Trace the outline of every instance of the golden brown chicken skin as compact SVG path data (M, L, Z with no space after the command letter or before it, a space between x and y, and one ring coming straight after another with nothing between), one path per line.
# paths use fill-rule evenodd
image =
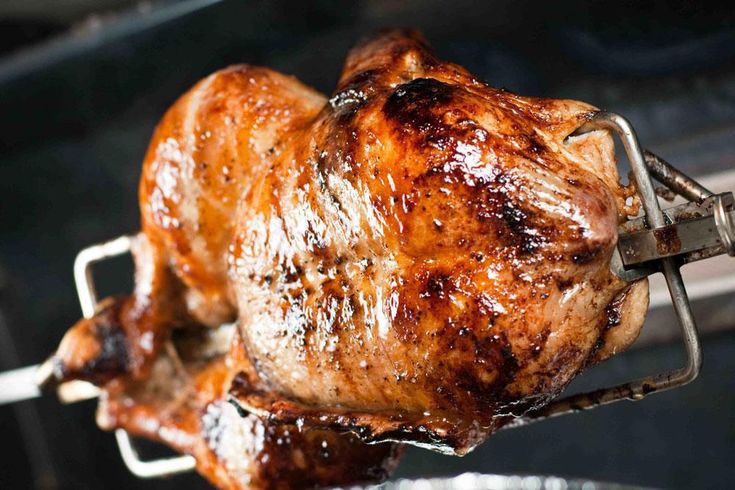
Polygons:
M124 429L130 434L164 443L177 451L195 457L197 471L218 488L234 490L318 488L363 483L375 483L386 479L398 464L402 451L396 444L367 445L355 435L320 429L311 429L258 417L243 410L232 401L228 393L233 375L253 371L237 330L232 324L219 327L190 326L170 332L144 378L130 375L111 376L110 367L123 365L128 357L126 343L120 339L121 315L131 300L122 296L102 302L95 318L81 325L95 325L104 330L105 337L95 363L75 377L100 383L102 387L97 413L97 424L105 430ZM77 330L77 335L70 334L64 339L85 339ZM110 380L101 384L104 377Z
M151 322L129 321L122 334L134 351L127 363L142 377L171 325L194 321L212 326L235 317L251 367L234 377L231 393L244 411L283 422L355 432L368 441L398 440L462 455L512 419L549 402L583 369L624 349L638 336L648 303L647 282L624 283L609 271L619 225L632 210L625 203L633 192L619 183L610 135L602 131L566 138L597 109L581 102L523 97L489 87L458 66L437 59L417 34L392 31L361 43L350 52L336 91L329 101L294 80L260 68L234 67L208 77L178 101L161 122L146 157L140 194L147 259L138 259L138 276L158 279L167 288L138 287L135 312L156 311ZM74 349L61 349L56 361L66 376L83 373L90 363L73 356Z
M437 60L417 37L394 32L363 44L351 52L336 92L303 136L284 149L275 165L244 198L230 260L243 337L264 384L272 390L269 396L234 387L244 407L283 418L350 428L367 438L409 441L452 452L465 453L497 428L557 395L580 369L625 348L638 335L647 305L647 283L626 284L612 275L609 266L628 192L618 182L610 135L600 132L563 142L595 109L579 102L524 98L486 86L459 67Z
M234 328L224 327L217 332L185 332L167 344L153 364L150 375L145 381L115 380L107 386L100 401L97 418L100 426L108 430L122 428L134 435L160 441L180 452L195 455L198 471L218 488L236 490L252 488L273 489L311 488L380 481L386 478L397 464L400 451L396 445L384 444L367 446L354 436L323 430L302 430L296 426L271 422L243 412L227 400L226 392L231 376L243 368L234 365L248 361L241 356L242 346L237 340L233 343L234 354L225 358L217 344L227 340Z
M144 378L151 363L172 328L190 324L215 326L236 319L237 311L228 275L228 248L232 239L241 199L271 166L277 151L295 130L311 122L325 103L325 98L294 79L264 68L240 65L219 71L199 82L170 108L157 126L145 157L140 185L141 218L143 231L133 242L136 276L135 294L113 306L119 311L119 322L109 321L103 314L91 320L81 320L63 340L54 358L58 379L83 378L101 382L123 373ZM111 353L113 348L121 350L120 342L108 342L120 338L127 339L125 357Z
M231 378L249 365L242 343L236 341L226 361L221 351L213 357L196 339L203 345L202 325L213 327L236 317L236 309L231 301L225 257L240 197L268 166L278 145L295 128L314 117L326 100L291 78L261 68L238 66L225 69L200 82L167 112L156 131L146 157L141 184L142 233L132 239L136 273L134 294L101 301L93 318L81 320L69 331L48 363L54 371L57 383L76 378L91 381L103 387L98 413L98 425L107 430L122 428L137 436L157 440L196 458L198 471L217 487L230 489L291 488L323 487L384 480L396 466L400 452L395 444L368 446L352 435L325 430L308 429L259 418L230 403L228 394ZM183 335L189 348L178 349Z

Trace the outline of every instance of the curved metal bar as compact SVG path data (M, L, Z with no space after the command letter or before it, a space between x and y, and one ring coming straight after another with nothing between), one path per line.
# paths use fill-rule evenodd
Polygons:
M725 204L722 195L718 196L718 197L714 207L714 216L717 230L726 252L729 256L735 256L735 223L731 215L725 208Z
M185 455L148 461L142 461L130 438L129 434L123 429L119 429L114 432L122 458L131 473L138 477L147 479L152 478L164 477L186 472L193 470L196 465L196 461L191 455Z
M636 134L631 124L624 117L617 114L602 111L596 113L585 123L569 136L575 136L601 129L607 129L616 132L620 137L629 160L646 215L646 219L650 228L657 228L665 225L665 221L659 206L654 187Z
M74 263L74 278L83 315L86 319L94 315L97 302L97 296L92 273L92 265L97 262L101 261L124 254L130 251L134 237L125 235L106 242L88 247L79 252Z
M512 426L516 426L551 417L588 409L621 400L640 400L651 393L667 390L687 384L696 378L701 369L702 357L701 346L696 326L679 269L675 261L669 258L661 260L662 268L680 325L687 354L687 364L682 368L666 373L646 377L627 383L586 393L581 393L560 399L539 410L517 420ZM620 115L604 112L599 112L569 136L574 136L601 129L613 130L621 139L628 157L641 198L647 224L652 230L666 225L664 216L659 206L643 152L633 129L629 122Z
M135 236L122 236L116 239L86 248L77 255L74 265L74 276L80 303L84 317L88 318L94 315L98 299L96 293L92 271L92 264L130 252ZM162 477L193 470L196 465L196 461L191 455L185 455L148 461L141 460L128 433L122 429L117 429L115 433L118 446L123 460L131 473L140 478L147 478Z

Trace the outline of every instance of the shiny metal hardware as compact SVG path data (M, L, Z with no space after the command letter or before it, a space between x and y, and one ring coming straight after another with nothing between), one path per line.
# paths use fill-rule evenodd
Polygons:
M726 196L719 195L714 208L714 218L716 227L726 253L731 256L735 257L735 210L733 210L733 199L732 194L729 194L729 212L726 203Z
M625 268L625 260L618 247L611 266L615 272L625 280L634 280L656 272L664 273L674 309L677 315L687 355L686 365L676 370L646 377L618 385L589 392L576 394L556 400L549 405L516 420L511 426L515 427L550 417L567 414L598 407L606 404L623 400L640 400L650 394L682 386L694 380L700 372L702 361L701 343L679 268L678 258L663 253L656 257L655 267L642 267L630 270ZM642 150L635 132L630 123L620 115L606 112L599 112L569 136L572 137L599 130L611 130L620 137L629 161L645 214L637 224L654 233L658 230L665 230L677 213L671 210L668 215L661 210L652 180L652 175L680 195L702 201L713 194L653 154ZM721 203L726 199L717 197L717 202Z
M134 237L123 236L116 239L84 249L77 255L74 265L74 275L78 296L84 317L88 318L94 315L97 302L97 298L92 269L92 264L131 252L130 251ZM196 465L195 459L189 455L184 455L147 461L141 459L128 433L122 429L117 429L114 434L123 460L130 472L141 478L151 478L167 476L193 470Z
M732 192L709 196L697 202L689 202L663 211L668 225L652 230L648 229L643 218L632 219L623 225L618 242L618 249L622 267L628 270L647 264L665 257L676 257L681 265L730 252L733 242L732 225L735 214L734 200Z

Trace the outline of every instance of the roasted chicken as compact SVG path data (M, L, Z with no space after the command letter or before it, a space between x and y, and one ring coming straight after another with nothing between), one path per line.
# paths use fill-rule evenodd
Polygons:
M508 422L551 401L578 372L626 348L638 336L649 300L646 280L626 284L609 271L619 224L636 211L635 189L619 182L610 135L605 130L568 138L597 109L581 102L523 97L487 86L460 67L437 59L416 33L391 31L363 42L350 52L335 93L328 99L294 79L263 68L236 65L206 77L175 103L159 124L145 158L140 190L142 232L136 239L136 289L130 297L114 300L115 315L101 313L72 327L53 359L59 381L81 377L108 387L147 385L172 331L236 321L239 334L229 356L240 361L220 364L214 399L227 394L249 423L296 424L300 427L354 433L365 442L400 441L463 455ZM112 415L102 425L131 427ZM208 390L194 383L185 388L194 393ZM243 458L252 458L252 449L242 447ZM201 455L184 444L179 449ZM154 403L147 416L159 413ZM196 405L201 420L204 404Z

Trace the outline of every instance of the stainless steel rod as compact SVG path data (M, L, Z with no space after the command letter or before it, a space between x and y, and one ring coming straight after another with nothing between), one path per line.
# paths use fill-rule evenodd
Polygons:
M662 158L647 150L644 150L644 158L649 170L657 180L678 194L687 199L693 201L700 201L712 195L712 192L674 167Z

